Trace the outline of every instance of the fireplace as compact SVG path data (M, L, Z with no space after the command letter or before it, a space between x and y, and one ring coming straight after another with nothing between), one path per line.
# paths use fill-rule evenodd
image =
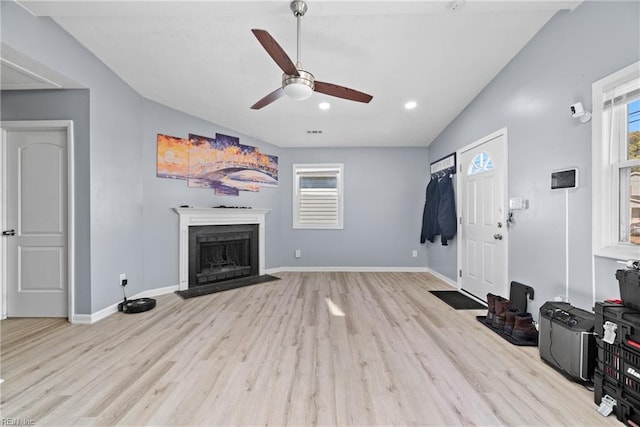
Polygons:
M239 225L210 225L189 227L189 287L199 286L228 280L254 276L258 275L259 268L258 245L258 224L241 224Z
M236 274L243 274L247 273L245 262L237 259L237 255L229 256L233 251L244 252L248 243L241 243L247 234L251 237L252 243L248 244L251 260L251 265L248 275L265 275L265 218L269 210L252 208L243 209L239 208L173 208L179 216L179 290L186 290L191 287L202 285L206 280L221 281L231 280L241 276L229 277ZM204 261L194 257L190 252L192 234L199 237L201 242L210 253L206 255ZM190 265L199 263L205 270L200 277L196 276L195 281L190 274ZM208 226L222 226L211 234ZM227 246L226 253L220 246Z

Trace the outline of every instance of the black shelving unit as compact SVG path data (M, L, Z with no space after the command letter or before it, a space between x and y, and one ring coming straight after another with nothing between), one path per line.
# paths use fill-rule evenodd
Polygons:
M594 401L599 406L604 395L609 395L617 401L614 411L618 420L630 426L640 426L640 311L633 308L614 303L598 302L594 306L597 350L597 357L594 378ZM608 321L616 325L615 338L612 343L603 341L604 333L604 324Z

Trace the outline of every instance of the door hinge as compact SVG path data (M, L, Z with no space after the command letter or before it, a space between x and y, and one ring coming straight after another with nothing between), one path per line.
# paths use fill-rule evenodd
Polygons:
M460 269L459 272L459 277L462 278L462 269Z
M461 226L463 222L462 221L462 217L459 217L459 223Z

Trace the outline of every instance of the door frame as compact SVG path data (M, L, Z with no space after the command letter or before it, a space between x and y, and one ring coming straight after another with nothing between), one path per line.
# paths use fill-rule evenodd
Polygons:
M74 143L73 120L26 120L24 121L0 121L0 128L2 135L0 154L0 186L2 193L0 200L0 224L5 230L7 218L7 198L8 194L7 171L5 165L7 153L7 131L59 130L65 130L67 135L67 245L67 289L68 297L67 320L72 323L75 312L75 200ZM7 319L7 293L8 289L7 258L7 239L0 239L0 261L2 268L2 274L0 274L0 319Z
M505 233L503 233L504 257L503 273L506 281L504 291L508 297L509 291L509 231L509 224L507 220L509 211L508 204L509 193L508 188L509 165L508 160L508 128L504 127L468 145L461 148L456 151L456 158L461 159L463 153L501 136L503 137L504 168L501 174L504 184L503 204L505 212ZM462 252L463 248L466 243L466 239L462 227L462 215L464 203L462 199L462 174L466 172L463 169L462 161L458 160L458 177L456 180L456 203L458 215L458 224L459 228L457 250L457 284L458 290L463 290L462 285Z

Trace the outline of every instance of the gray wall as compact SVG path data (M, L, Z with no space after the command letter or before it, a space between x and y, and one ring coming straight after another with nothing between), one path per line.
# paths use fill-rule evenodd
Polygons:
M426 268L426 248L419 243L425 189L428 178L428 157L426 148L349 148L315 149L286 149L280 159L281 207L282 217L279 265L296 268L309 267L367 267ZM344 230L308 230L292 228L292 172L294 163L344 163ZM302 250L302 257L297 259L293 256L296 249ZM412 258L413 249L418 250L418 258Z
M140 167L142 160L142 130L141 117L142 99L93 55L80 45L49 18L35 18L13 2L1 2L1 39L5 44L79 83L90 90L90 154L89 158L90 200L90 238L91 306L78 306L78 314L93 313L121 299L122 292L119 283L119 273L127 272L132 293L142 289L143 278L142 255L142 173Z
M37 99L25 91L3 96L3 107L7 108L5 119L62 119L70 117L64 109L83 111L76 126L83 126L77 150L79 183L77 191L79 244L76 262L78 273L76 314L94 313L122 300L119 273L126 273L129 280L126 294L131 295L147 290L176 285L178 281L178 217L170 208L178 205L213 206L221 204L269 208L266 231L266 269L285 266L425 268L427 251L419 245L420 222L428 167L427 148L372 149L283 150L143 99L49 18L35 18L12 2L1 2L1 39L5 44L86 87L83 100L69 98L73 91L40 93ZM280 187L254 193L244 192L238 197L215 197L210 190L188 188L183 181L156 178L156 133L185 136L190 132L213 136L218 132L240 137L242 143L257 146L266 153L280 156ZM293 162L345 162L345 229L340 231L291 230L292 189L290 184ZM293 258L295 248L304 251L300 261ZM410 257L413 249L420 251L417 258Z
M266 218L265 232L266 248L265 268L273 268L280 265L277 261L279 252L280 206L279 202L282 188L261 188L259 192L241 191L239 196L216 196L212 189L189 188L186 181L161 178L156 178L157 138L158 133L187 138L189 133L213 137L218 133L239 137L241 144L258 147L262 153L280 156L282 151L277 147L240 134L232 130L226 129L151 101L145 100L143 104L143 118L144 128L142 140L143 148L142 168L144 192L143 212L144 224L144 273L145 289L151 289L177 285L179 281L178 266L178 216L171 208L183 205L199 207L208 207L221 205L234 206L246 206L271 209ZM288 172L281 167L279 173Z
M89 90L77 90L5 91L0 92L0 120L6 121L13 120L73 120L74 140L74 146L75 190L76 194L75 209L75 277L76 281L75 308L76 313L88 313L91 302L90 239L90 179L89 160L90 156L89 143L90 124L89 117Z
M419 245L419 238L424 192L428 175L427 148L382 149L378 148L340 149L282 149L166 107L146 99L143 103L143 144L144 274L145 290L178 284L178 215L170 208L183 204L206 207L219 205L246 206L272 209L267 215L266 232L266 269L287 267L361 267L424 268L426 264L426 250ZM190 133L214 137L216 133L238 136L242 144L257 146L262 152L279 156L279 188L265 188L256 193L241 191L238 197L214 195L212 190L188 188L185 181L156 178L156 137L159 132L184 138ZM339 162L345 164L345 230L292 230L292 163L328 163ZM295 249L302 249L303 256L298 260L293 256ZM418 258L411 258L412 249L418 250Z
M582 124L569 115L569 106L579 100L591 111L591 83L638 60L640 56L640 33L638 22L640 2L584 2L573 11L559 12L429 147L429 156L435 159L471 143L503 127L507 127L509 134L509 197L524 197L530 201L530 209L514 212L516 223L509 232L509 279L532 285L536 291L536 298L529 307L535 315L541 304L565 292L565 192L550 190L550 171L573 166L580 169L580 188L569 192L570 225L569 230L569 301L575 305L589 310L592 306L591 202L591 124ZM617 282L612 277L618 267L615 260L596 258L594 268L597 287L596 300L619 296ZM445 249L432 244L428 250L429 267L455 280L456 266L455 245Z

